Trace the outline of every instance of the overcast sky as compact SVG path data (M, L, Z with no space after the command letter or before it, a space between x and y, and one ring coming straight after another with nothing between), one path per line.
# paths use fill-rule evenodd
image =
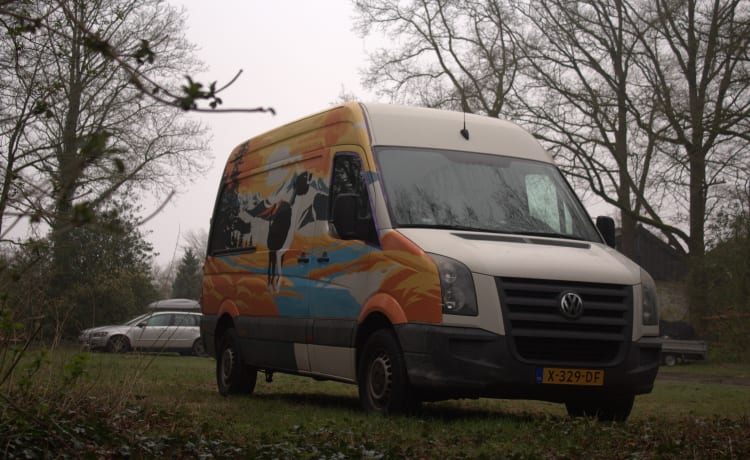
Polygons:
M353 8L350 0L265 0L168 0L176 6L186 8L188 16L187 38L199 47L198 56L209 68L198 80L205 83L216 80L220 85L227 82L242 68L243 73L237 82L221 95L225 107L273 107L278 114L210 114L197 116L211 128L213 166L206 176L198 179L167 204L163 211L145 225L145 230L153 232L147 237L160 254L155 261L161 265L169 263L173 257L180 258L185 234L190 230L208 229L221 172L231 150L242 141L282 124L321 110L337 100L343 90L369 102L375 99L360 86L359 69L363 68L371 39L363 40L352 30Z
M225 107L273 107L278 114L195 114L211 129L213 166L206 176L185 187L155 217L145 224L144 230L151 232L147 237L159 254L155 261L162 266L179 261L186 242L184 238L189 231L208 230L219 181L226 159L233 148L245 140L280 125L327 108L344 92L366 102L376 101L375 96L361 87L359 71L366 66L366 53L383 44L382 39L369 37L362 39L352 30L354 11L351 0L168 0L176 6L186 8L188 16L186 37L199 47L198 56L209 69L198 81L225 84L242 68L243 73L237 82L221 95ZM614 215L598 198L589 196L584 202L592 216L603 214ZM154 202L149 209L152 213L159 205Z

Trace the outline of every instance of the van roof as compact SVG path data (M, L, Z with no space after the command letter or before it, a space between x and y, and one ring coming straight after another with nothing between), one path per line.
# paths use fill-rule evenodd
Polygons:
M457 150L521 157L546 162L552 162L552 158L532 135L514 123L500 119L454 111L383 104L361 104L366 116L373 146L386 146L425 147L438 149ZM465 126L468 136L467 140L461 133Z
M531 134L512 122L484 116L453 111L387 104L348 102L280 126L257 136L237 146L230 158L230 163L252 151L256 151L298 136L302 136L322 128L337 126L336 137L311 139L307 149L319 148L330 141L330 145L345 143L357 143L357 136L368 136L372 146L420 147L466 151L526 158L546 162L554 161L549 154ZM465 125L469 139L460 134Z

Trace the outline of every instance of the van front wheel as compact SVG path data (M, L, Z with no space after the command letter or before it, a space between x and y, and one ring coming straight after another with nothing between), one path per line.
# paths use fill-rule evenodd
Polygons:
M403 357L395 335L391 330L381 329L372 334L365 343L358 366L358 378L359 396L362 407L368 412L385 414L410 412L417 408L418 404L413 395L409 384Z
M251 394L254 390L257 379L257 370L247 365L244 360L239 342L239 337L234 329L228 329L222 337L218 350L216 361L216 372L217 384L219 392L222 396L227 396L231 394Z

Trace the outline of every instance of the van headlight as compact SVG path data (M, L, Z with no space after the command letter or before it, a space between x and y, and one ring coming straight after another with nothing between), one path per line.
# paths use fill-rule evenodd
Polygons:
M466 266L456 260L446 257L434 254L429 254L437 266L440 280L442 297L442 310L444 314L475 316L478 314L477 304L472 275Z
M656 288L655 283L650 275L645 270L641 269L642 302L642 325L658 325L658 309Z

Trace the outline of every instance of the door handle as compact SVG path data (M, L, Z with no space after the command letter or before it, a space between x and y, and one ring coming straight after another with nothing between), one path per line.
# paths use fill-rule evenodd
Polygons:
M317 262L320 263L326 263L330 262L330 259L326 251L322 255L317 258Z

